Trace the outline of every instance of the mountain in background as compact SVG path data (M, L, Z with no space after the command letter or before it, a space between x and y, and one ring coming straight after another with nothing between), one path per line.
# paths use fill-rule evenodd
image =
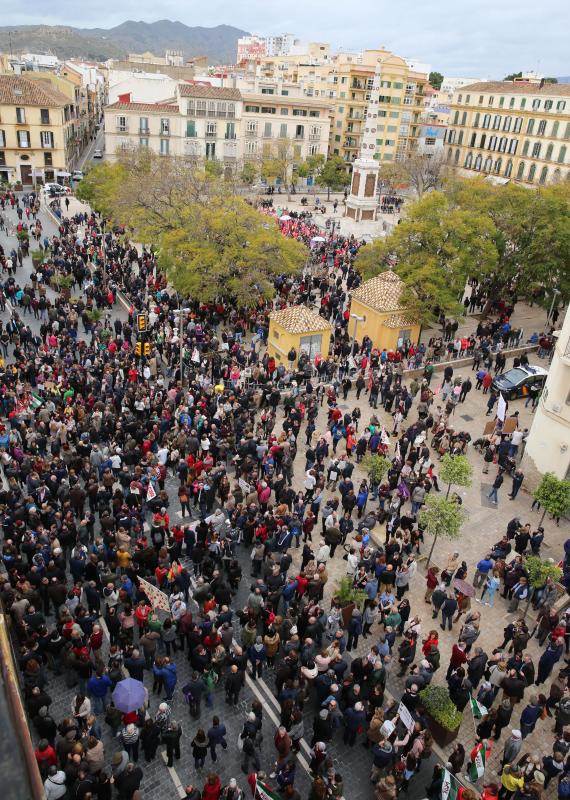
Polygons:
M166 49L182 50L185 56L207 55L210 64L235 62L238 38L248 33L232 26L220 25L212 28L190 27L180 22L162 20L153 23L127 21L113 28L82 29L64 26L14 26L0 27L0 52L10 53L31 52L41 53L50 51L62 59L76 57L103 61L109 58L123 58L130 52L143 52L149 50L158 55L163 55Z

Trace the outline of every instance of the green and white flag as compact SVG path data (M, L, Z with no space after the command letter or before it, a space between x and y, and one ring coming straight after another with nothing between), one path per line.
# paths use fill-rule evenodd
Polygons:
M483 777L485 771L486 755L484 745L478 751L474 762L470 762L468 771L470 779L473 783Z
M488 711L486 707L481 704L472 696L470 700L472 713L475 719L481 719L482 717L487 715Z
M444 775L442 787L441 800L456 800L458 794L459 784L457 780L449 771L444 769Z
M255 791L255 796L256 800L280 800L280 796L275 792L270 789L256 778Z

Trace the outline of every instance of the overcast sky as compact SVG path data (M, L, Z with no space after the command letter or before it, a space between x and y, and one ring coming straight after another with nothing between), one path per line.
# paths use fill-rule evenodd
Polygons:
M214 26L218 24L229 24L252 32L267 33L291 32L305 41L328 41L336 48L358 49L383 45L400 55L415 58L450 76L502 78L509 71L538 70L549 76L570 75L568 32L570 28L570 3L566 0L438 0L360 0L290 0L278 2L263 0L210 0L200 3L190 0L133 0L100 0L89 4L66 0L53 4L40 0L26 0L24 4L6 3L2 15L1 25L62 24L83 27L111 27L129 19L151 22L161 18L181 21L189 25Z

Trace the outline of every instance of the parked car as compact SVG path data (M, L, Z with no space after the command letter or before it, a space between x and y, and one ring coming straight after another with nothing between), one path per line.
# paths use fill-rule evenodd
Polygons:
M527 365L513 368L502 374L495 376L492 383L492 389L497 392L501 392L508 399L514 399L528 396L531 391L531 387L543 387L548 373L545 369L539 366Z
M83 171L79 170L74 170L72 174L72 180L76 181L80 181L83 179L84 175Z
M94 150L93 155L93 159L102 159L103 157L103 153L101 149L98 148Z
M44 185L44 191L48 194L52 196L70 194L72 190L67 186L63 186L62 184L50 182Z

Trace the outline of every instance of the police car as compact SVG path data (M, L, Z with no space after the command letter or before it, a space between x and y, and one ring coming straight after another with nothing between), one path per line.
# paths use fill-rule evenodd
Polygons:
M495 376L492 383L492 389L503 394L509 400L527 396L533 394L544 386L548 372L540 366L528 365L513 368L502 374Z

